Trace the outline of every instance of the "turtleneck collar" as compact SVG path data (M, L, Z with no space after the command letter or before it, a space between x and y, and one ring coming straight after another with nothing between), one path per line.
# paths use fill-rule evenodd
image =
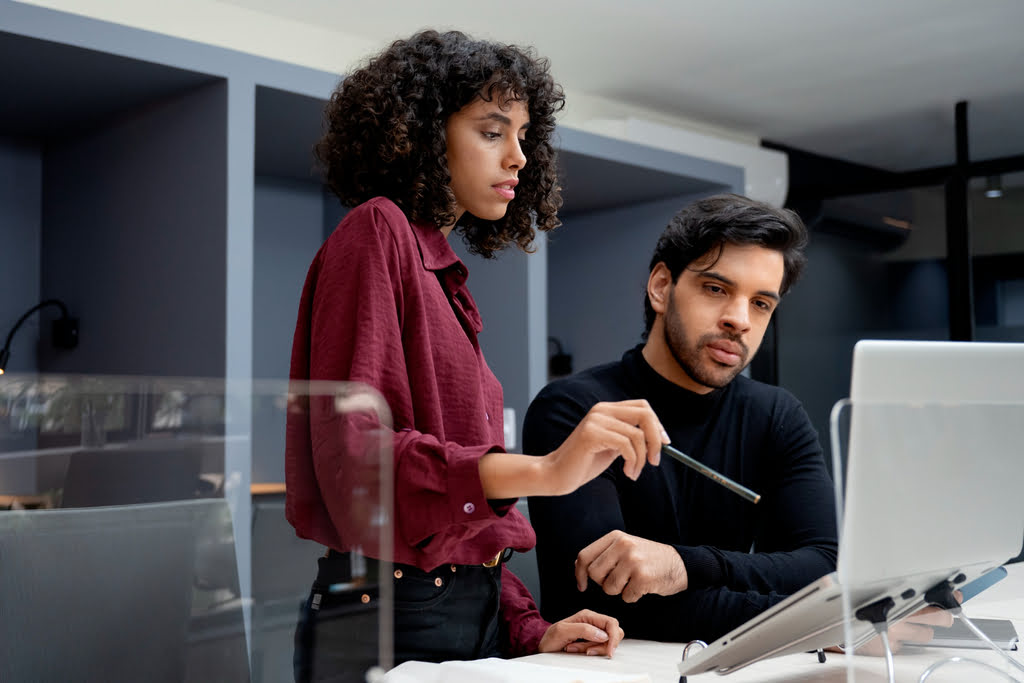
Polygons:
M639 394L647 398L652 404L670 405L675 409L684 408L688 410L703 413L717 405L732 382L724 387L714 389L706 394L698 394L676 384L667 379L651 367L642 354L643 344L639 344L625 353L622 358L623 365L628 374L638 385Z

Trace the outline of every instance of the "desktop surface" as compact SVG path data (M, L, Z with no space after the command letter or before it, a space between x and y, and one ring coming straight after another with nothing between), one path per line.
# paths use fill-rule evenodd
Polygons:
M847 678L847 657L839 654L827 654L825 663L821 664L813 653L799 653L762 661L725 676L709 673L687 676L688 683L719 681L723 683L837 683L853 680L873 683L885 681L886 665L883 657L857 656L850 657L854 678ZM555 653L535 654L520 659L530 662L602 672L646 673L652 683L680 683L678 667L684 644L626 639L620 644L613 659ZM1024 565L1016 564L1007 567L1009 576L964 605L964 612L970 618L999 618L1012 620L1019 633L1024 633ZM1011 669L996 653L988 651L935 648L908 648L894 657L896 680L901 683L917 683L921 674L929 665L952 655L976 658L1018 677L1020 673ZM940 668L927 679L931 683L961 683L966 680L978 682L1006 680L982 669L964 664L957 664ZM1010 656L1024 663L1024 653L1015 650Z

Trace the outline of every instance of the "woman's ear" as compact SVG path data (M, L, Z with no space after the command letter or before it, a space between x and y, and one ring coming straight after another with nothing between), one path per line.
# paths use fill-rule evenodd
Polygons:
M650 302L653 309L657 314L664 314L666 310L669 297L670 290L673 284L671 274L667 266L663 262L659 262L650 273L647 285L647 291Z

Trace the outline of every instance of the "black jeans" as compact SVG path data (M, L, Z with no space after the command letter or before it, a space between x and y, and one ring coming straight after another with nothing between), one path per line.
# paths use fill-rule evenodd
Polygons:
M480 565L453 565L443 565L429 573L397 562L394 567L394 664L414 660L434 662L500 656L498 629L501 565L491 568ZM319 560L319 571L309 597L301 606L295 637L294 671L296 683L364 683L366 670L378 663L379 603L375 585L350 587L347 555L333 552Z

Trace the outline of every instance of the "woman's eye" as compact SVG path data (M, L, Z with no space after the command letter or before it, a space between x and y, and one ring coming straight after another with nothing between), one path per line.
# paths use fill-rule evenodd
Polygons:
M501 134L496 132L486 131L482 135L489 140L497 139L501 137Z

